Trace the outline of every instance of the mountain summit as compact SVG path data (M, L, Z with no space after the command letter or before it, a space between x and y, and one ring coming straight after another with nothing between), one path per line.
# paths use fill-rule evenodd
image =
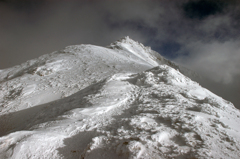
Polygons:
M12 158L16 159L35 158L65 158L90 159L101 158L105 159L118 158L150 158L231 158L235 159L240 158L240 112L232 104L202 87L190 79L198 76L188 69L181 67L166 59L156 52L127 37L104 47L89 45L79 45L69 46L63 49L27 62L17 66L0 71L0 158Z

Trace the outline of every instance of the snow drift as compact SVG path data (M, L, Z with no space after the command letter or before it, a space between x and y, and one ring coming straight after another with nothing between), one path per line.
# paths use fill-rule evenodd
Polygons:
M189 78L198 78L196 74L169 61L147 47L126 37L112 44L106 48L92 45L85 45L69 46L62 50L38 58L0 72L1 105L0 120L0 158L82 158L86 159L97 158L206 158L240 158L240 123L240 112L229 102L217 96Z

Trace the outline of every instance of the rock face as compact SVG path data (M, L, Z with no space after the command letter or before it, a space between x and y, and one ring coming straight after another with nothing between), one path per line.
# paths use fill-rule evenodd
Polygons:
M194 73L167 60L147 47L126 37L112 44L106 48L92 45L84 45L70 46L60 51L40 57L9 69L1 70L0 75L1 102L0 131L0 158L85 158L104 158L150 158L240 158L240 112L229 102L205 89L185 75L197 77Z

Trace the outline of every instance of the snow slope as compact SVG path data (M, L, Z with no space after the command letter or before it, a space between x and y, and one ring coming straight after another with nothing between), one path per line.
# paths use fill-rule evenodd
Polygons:
M0 79L1 85L1 92L0 96L2 100L0 105L1 113L9 112L23 109L48 102L68 96L94 83L118 72L137 72L151 68L156 65L147 64L143 59L132 57L127 57L122 50L116 50L90 45L78 45L76 46L70 46L60 51L47 55L42 56L37 59L31 60L18 66L4 70L1 73Z
M178 69L187 75L194 78L196 75L190 71L184 68L182 68L167 60L157 53L139 43L134 41L128 37L126 37L112 44L108 48L91 45L81 45L69 46L62 50L54 52L26 62L20 65L0 71L0 115L10 112L20 110L41 104L47 103L70 95L92 84L116 73L123 72L121 73L128 72L135 73L143 71L159 65L160 64L166 64Z
M112 44L107 48L90 45L69 46L62 50L27 62L19 66L0 71L1 108L0 126L0 158L14 158L18 159L33 158L82 158L86 159L97 158L206 158L240 158L240 112L229 102L217 96L182 74L187 72L194 75L191 71L182 68L168 61L149 49L127 37Z

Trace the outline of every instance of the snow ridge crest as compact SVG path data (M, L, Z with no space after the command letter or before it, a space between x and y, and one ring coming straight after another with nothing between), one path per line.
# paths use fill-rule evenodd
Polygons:
M111 43L109 47L113 49L115 48L120 49L118 48L125 44L127 44L132 45L130 46L137 48L135 47L139 47L147 51L147 52L151 52L151 50L152 52L151 47L147 46L145 46L141 43L137 41L135 41L128 36L125 37L118 40L113 43Z

